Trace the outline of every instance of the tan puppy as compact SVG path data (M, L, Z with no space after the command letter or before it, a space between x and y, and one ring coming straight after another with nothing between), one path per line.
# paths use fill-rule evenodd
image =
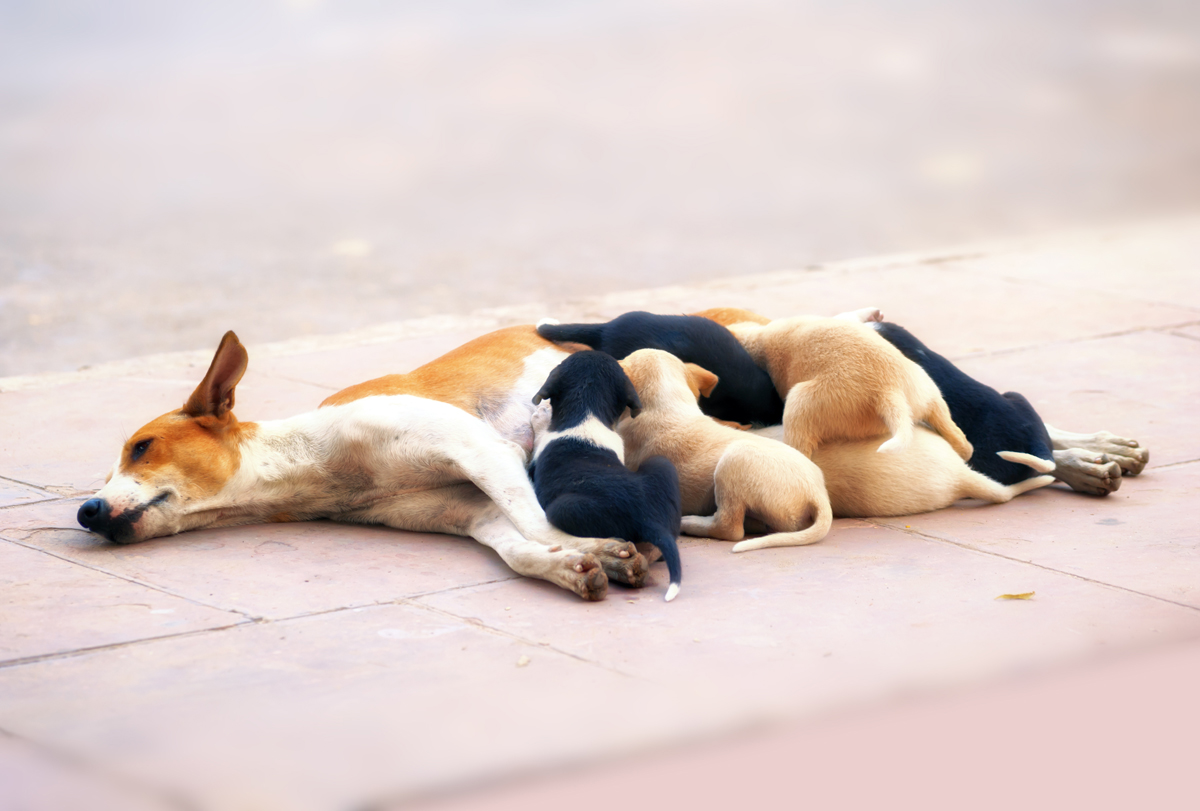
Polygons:
M929 375L878 334L855 319L800 316L774 320L766 325L744 322L728 326L758 364L767 370L785 402L783 420L785 442L809 457L822 442L862 440L889 432L890 437L876 448L880 453L905 449L912 440L915 422L923 421L944 437L964 461L972 457L972 446L954 422L938 388Z
M636 388L643 407L637 418L624 417L616 428L625 444L625 465L635 470L648 456L665 455L678 469L683 512L682 533L735 541L734 552L777 546L804 545L818 541L827 535L833 518L820 469L803 455L786 445L722 425L700 412L698 397L710 393L719 380L713 373L658 349L641 349L619 362ZM775 533L743 541L746 515L765 523Z
M1023 493L1053 483L1053 475L1041 475L1007 487L968 467L941 437L918 425L909 446L902 453L880 454L875 450L880 438L841 443L828 443L819 447L813 460L822 471L834 515L839 518L908 515L942 509L963 498L975 498L992 503L1004 503ZM1008 461L1025 464L1042 474L1054 471L1054 465L1047 460L1023 453L1001 451L1000 456ZM752 431L753 435L782 441L783 426L773 426Z

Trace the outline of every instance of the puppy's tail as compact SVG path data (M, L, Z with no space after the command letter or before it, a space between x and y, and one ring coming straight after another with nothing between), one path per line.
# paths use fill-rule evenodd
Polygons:
M537 332L542 337L555 342L570 342L582 344L594 348L600 344L602 337L603 324L565 324L551 323L552 319L544 319L537 325Z
M667 533L651 541L661 552L668 569L669 577L669 585L664 597L665 601L671 601L679 594L681 582L681 561L676 537Z
M1056 467L1056 462L1052 459L1045 459L1027 453L1008 451L998 451L997 455L1007 461L1015 463L1023 464L1042 474L1054 473Z
M734 553L772 547L807 545L822 540L828 533L832 524L833 516L829 500L822 490L821 495L815 503L816 512L812 526L800 531L775 533L738 542L731 548Z

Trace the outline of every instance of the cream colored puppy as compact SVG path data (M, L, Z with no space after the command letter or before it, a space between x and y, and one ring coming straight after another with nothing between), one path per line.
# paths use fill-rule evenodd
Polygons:
M665 351L642 348L620 362L642 401L642 410L636 418L624 417L616 427L625 445L625 463L634 471L648 456L666 456L678 469L683 515L681 530L684 534L735 541L734 552L777 546L805 545L821 540L829 531L833 516L820 469L796 450L775 441L722 425L700 412L698 398L712 391L718 376L694 364L686 364ZM745 541L744 522L748 515L777 532Z
M875 452L881 438L822 444L812 458L824 475L829 499L835 517L862 517L908 515L942 509L963 498L975 498L994 503L1004 503L1023 493L1053 483L1054 475L1040 475L1007 487L970 468L938 434L919 426L914 429L912 441L902 452L883 454ZM1042 474L1055 470L1054 463L1029 454L1005 451L998 454L1008 461L1025 464ZM754 435L782 440L782 425L753 431Z
M914 423L924 421L947 440L963 461L972 457L972 446L954 422L937 386L921 367L904 357L893 345L854 318L828 318L803 316L773 320L767 324L735 323L728 327L745 347L756 363L767 370L785 402L783 421L785 442L811 458L817 446L830 441L855 441L890 434L876 449L883 453L907 448L914 435Z

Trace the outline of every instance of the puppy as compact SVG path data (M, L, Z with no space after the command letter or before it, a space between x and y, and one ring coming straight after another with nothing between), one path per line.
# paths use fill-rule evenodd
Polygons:
M1052 442L1047 428L1029 401L1018 392L1001 393L965 374L946 358L931 350L903 327L889 322L877 322L869 325L908 359L924 369L942 393L954 422L961 428L973 447L973 455L966 461L971 468L1004 485L1011 485L1044 471L1006 460L999 455L1001 451L1016 451L1039 458L1054 469Z
M909 446L899 453L880 454L875 451L880 438L846 442L825 443L819 447L812 460L822 471L833 513L837 517L863 517L906 515L942 509L962 498L975 498L994 503L1005 503L1019 494L1053 483L1054 475L1040 475L1009 485L1003 485L970 468L941 436L923 427L916 426ZM1042 474L1054 471L1054 462L1024 453L1003 451L998 455L1009 462L1023 464ZM754 431L759 438L771 437L782 440L780 426Z
M877 448L881 453L903 449L912 441L915 421L924 421L947 440L964 461L972 456L972 446L952 419L944 399L930 376L857 318L825 318L803 316L773 320L769 324L736 323L728 327L758 364L766 368L785 401L783 421L785 442L810 457L821 443L834 440L855 441L890 433L890 437Z
M720 382L700 405L703 412L720 420L766 426L780 423L783 415L783 402L768 373L759 367L729 330L707 318L679 315L658 315L645 312L629 312L605 324L560 324L544 321L538 325L538 333L549 340L584 344L620 359L639 349L648 348L664 350L687 362L698 364L716 374Z
M821 540L830 530L832 514L820 469L794 448L719 424L703 414L696 400L719 384L717 376L661 350L641 349L620 362L642 401L642 412L636 419L621 419L617 429L626 446L626 462L635 469L658 453L670 459L678 468L683 512L682 531L686 534L736 541L734 552L777 546L803 545ZM743 541L746 517L761 521L776 533Z
M612 428L627 407L634 418L642 408L636 391L614 358L598 351L582 351L571 355L552 371L532 401L540 406L530 419L534 434L533 462L530 471L537 497L550 523L568 534L584 537L617 537L633 543L648 542L659 548L668 567L670 582L664 599L673 600L680 590L681 566L676 539L680 532L681 506L677 472L669 460L659 457L647 459L636 474L624 466L623 442Z

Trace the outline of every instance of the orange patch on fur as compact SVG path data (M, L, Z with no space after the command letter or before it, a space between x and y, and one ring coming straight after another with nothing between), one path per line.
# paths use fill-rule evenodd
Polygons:
M721 308L712 308L690 314L709 319L725 326L736 323L744 323L749 322L762 325L768 323L772 320L745 309L725 307Z
M152 421L136 432L123 448L119 471L139 481L155 481L167 477L171 483L187 488L182 495L195 498L206 497L219 491L237 470L241 459L240 442L252 435L257 428L255 423L239 423L230 411L220 418L211 416L190 417L180 412L171 412ZM145 440L152 441L138 460L132 458L134 446Z
M332 395L322 402L321 406L340 405L373 395L411 395L441 401L458 407L474 415L479 414L480 402L506 392L523 373L525 358L541 349L551 347L564 348L539 336L532 324L506 328L481 336L406 374L393 374L351 386Z

